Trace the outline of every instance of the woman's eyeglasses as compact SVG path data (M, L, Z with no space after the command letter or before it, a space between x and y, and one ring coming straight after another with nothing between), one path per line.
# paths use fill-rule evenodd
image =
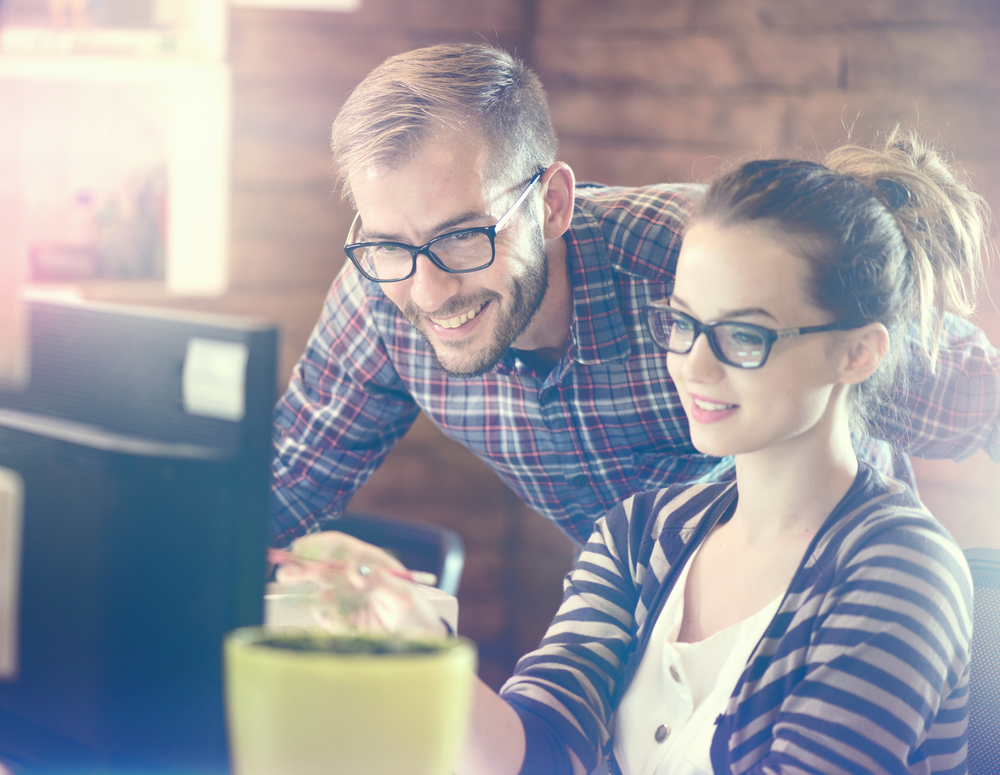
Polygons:
M646 325L654 342L669 352L685 355L691 351L698 336L704 333L715 357L721 362L738 368L749 369L761 368L766 361L772 346L777 340L817 332L854 329L861 326L855 323L834 323L816 326L775 330L754 324L730 321L705 324L682 312L667 306L668 300L663 300L644 307Z

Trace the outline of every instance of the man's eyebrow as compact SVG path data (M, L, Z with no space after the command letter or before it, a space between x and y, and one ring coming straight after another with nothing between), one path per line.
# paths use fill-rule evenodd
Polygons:
M452 230L456 227L474 220L482 220L489 217L482 212L467 211L447 220L439 223L428 232L438 236ZM403 242L399 235L384 232L370 231L364 227L362 221L361 235L362 241L382 241Z
M746 307L727 310L720 314L715 320L727 320L733 318L760 315L765 316L773 320L777 321L774 315L762 308L758 307ZM675 295L671 295L670 300L671 306L679 305L689 311L691 310L690 306L679 297Z

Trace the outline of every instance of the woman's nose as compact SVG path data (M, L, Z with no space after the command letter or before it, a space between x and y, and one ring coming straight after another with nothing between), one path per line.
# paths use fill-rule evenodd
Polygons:
M723 365L717 358L711 348L707 334L700 333L696 337L691 349L687 355L683 366L685 378L693 382L711 383L720 379L723 373Z
M443 303L458 293L462 283L460 275L447 272L439 268L425 254L418 254L414 273L409 279L409 292L410 300L418 307L425 312L432 313L439 309Z

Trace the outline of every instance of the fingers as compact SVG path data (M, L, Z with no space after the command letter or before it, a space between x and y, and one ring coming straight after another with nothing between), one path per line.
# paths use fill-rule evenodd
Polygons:
M314 617L319 625L332 632L404 633L430 635L445 635L447 630L416 583L393 574L406 570L402 563L382 549L339 531L324 531L295 540L290 549L292 554L303 559L301 563L293 561L281 564L276 573L278 583L291 584L309 581L315 584Z
M348 534L333 530L316 533L298 539L290 546L293 553L308 559L349 561L370 565L379 565L401 569L405 568L397 559L384 550Z
M364 588L370 585L372 580L365 578L381 569L390 568L400 571L406 570L401 562L382 549L339 531L323 531L296 540L290 547L291 553L306 560L343 563L351 587ZM323 582L328 578L328 569L308 563L289 563L281 564L276 573L276 581L289 584L304 581Z

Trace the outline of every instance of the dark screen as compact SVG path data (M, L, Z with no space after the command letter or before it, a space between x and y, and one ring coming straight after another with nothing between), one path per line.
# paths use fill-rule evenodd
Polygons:
M0 759L26 772L70 767L74 770L227 772L221 675L221 638L228 629L262 621L268 442L274 393L276 334L273 328L228 319L216 321L97 307L36 304L31 309L32 379L26 392L0 394L0 467L16 472L23 485L17 677L0 683ZM186 344L192 338L243 343L247 348L245 416L236 421L185 413L181 382Z

